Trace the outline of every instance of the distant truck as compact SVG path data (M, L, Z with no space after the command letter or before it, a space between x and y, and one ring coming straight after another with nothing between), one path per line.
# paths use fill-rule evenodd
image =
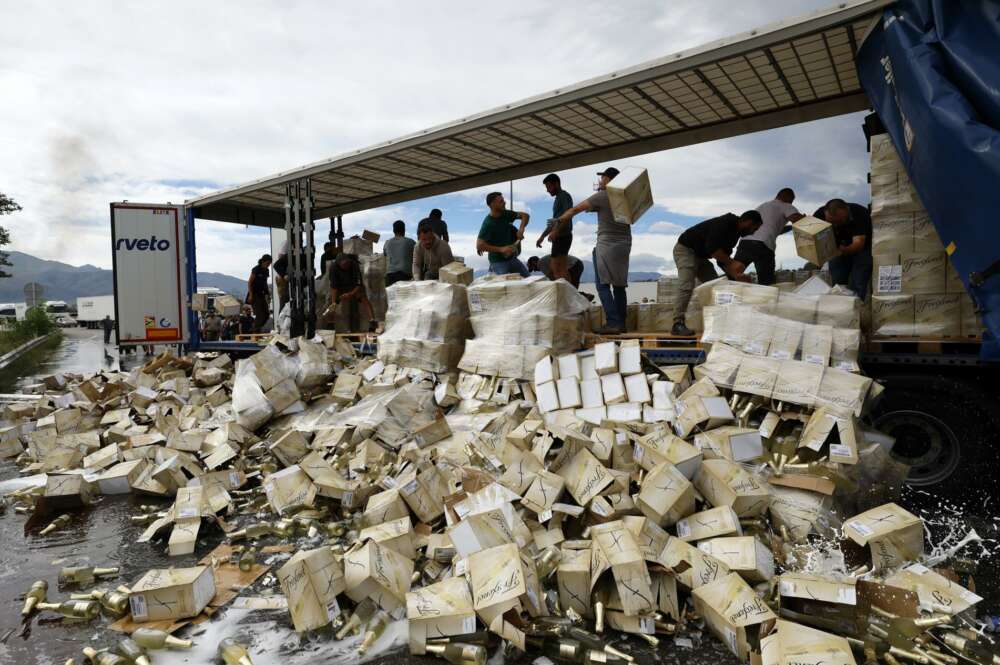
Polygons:
M103 296L81 297L77 298L77 322L79 326L97 330L101 325L101 321L107 316L115 319L115 304L113 295L105 295Z

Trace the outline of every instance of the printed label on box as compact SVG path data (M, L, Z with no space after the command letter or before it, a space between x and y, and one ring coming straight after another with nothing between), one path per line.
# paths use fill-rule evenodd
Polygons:
M132 595L129 600L130 604L130 610L133 617L138 618L145 618L147 615L147 609L145 597L141 595Z
M877 292L884 293L900 293L902 290L902 265L887 265L883 266L879 266L877 288Z

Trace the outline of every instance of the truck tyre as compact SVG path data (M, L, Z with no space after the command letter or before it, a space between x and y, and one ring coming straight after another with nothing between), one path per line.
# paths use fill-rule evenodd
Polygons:
M994 493L999 486L997 468L997 406L974 385L963 381L928 375L901 375L881 378L885 391L872 413L874 427L896 439L891 455L896 459L912 466L907 482L911 487L939 495L947 495L957 498L969 498L980 491Z

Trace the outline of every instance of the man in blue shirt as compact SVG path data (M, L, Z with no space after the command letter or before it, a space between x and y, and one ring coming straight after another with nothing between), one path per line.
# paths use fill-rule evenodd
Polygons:
M498 275L517 273L524 277L530 275L527 269L517 257L520 251L520 242L523 238L524 230L529 220L529 214L524 212L515 212L506 209L506 203L501 192L491 192L485 199L490 211L485 218L479 232L476 249L479 255L487 251L490 265L489 271ZM520 226L515 230L514 221L520 219Z
M561 182L559 176L553 173L546 176L543 181L546 191L554 198L552 216L548 221L545 229L537 241L536 246L540 248L546 237L552 245L550 255L550 265L554 280L560 278L569 279L568 256L573 239L572 230L572 218L560 221L562 214L573 207L573 200L570 194L561 188Z

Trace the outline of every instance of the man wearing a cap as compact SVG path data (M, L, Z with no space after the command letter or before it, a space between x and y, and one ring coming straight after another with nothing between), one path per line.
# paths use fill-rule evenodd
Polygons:
M583 212L595 212L598 218L597 241L592 257L595 270L595 285L607 318L607 325L599 330L599 334L617 334L625 332L627 305L626 291L631 247L631 228L629 224L615 221L606 190L607 184L620 173L615 167L608 167L599 174L598 191L583 202L565 212L556 219L556 224L571 220L574 215Z

